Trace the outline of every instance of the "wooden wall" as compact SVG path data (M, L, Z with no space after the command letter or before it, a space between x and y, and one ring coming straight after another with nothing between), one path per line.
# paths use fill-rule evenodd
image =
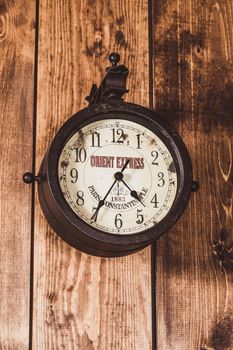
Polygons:
M233 195L233 146L233 0L227 0L68 0L15 0L0 0L0 151L0 215L1 221L0 270L0 350L74 350L188 350L233 350ZM130 69L127 100L158 110L181 134L191 155L195 177L200 183L200 190L193 196L183 216L176 225L155 244L132 256L112 259L91 257L68 246L48 226L41 211L35 189L22 183L22 174L28 170L38 171L41 160L49 144L59 128L68 117L86 105L85 99L92 84L101 81L110 51L120 52L122 62Z

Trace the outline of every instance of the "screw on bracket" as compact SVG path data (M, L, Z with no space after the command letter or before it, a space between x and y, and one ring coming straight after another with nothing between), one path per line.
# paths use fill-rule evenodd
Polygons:
M192 192L196 192L199 190L199 186L200 187L198 182L197 181L193 181L192 186Z
M123 100L123 95L129 91L126 88L126 82L128 74L128 70L126 66L122 65L117 65L120 60L120 56L118 53L114 52L109 55L109 60L112 66L106 68L106 74L99 86L93 83L90 93L86 98L90 106L97 103L101 103L112 100Z

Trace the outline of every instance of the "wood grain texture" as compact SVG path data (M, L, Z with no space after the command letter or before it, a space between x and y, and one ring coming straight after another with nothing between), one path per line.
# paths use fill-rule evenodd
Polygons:
M232 120L233 102L233 2L229 0L217 1L186 0L166 1L156 0L154 6L154 77L155 107L178 129L188 148L193 162L194 176L200 183L200 191L193 195L185 214L171 231L160 239L158 243L157 278L157 341L159 350L198 350L226 350L233 349L233 233L232 194L233 170L232 161L233 125Z
M34 302L33 335L33 349L48 350L61 349L72 350L77 349L90 350L98 349L105 350L109 349L146 350L151 349L151 323L150 248L129 257L109 259L97 258L81 253L67 245L49 228L37 202L35 217ZM40 1L38 94L37 131L37 170L48 146L57 131L67 118L86 105L85 99L93 82L99 83L105 72L105 67L109 64L107 59L110 51L118 51L121 55L121 61L130 68L130 73L128 87L130 91L128 100L148 106L148 32L147 3L141 0L133 1L129 0L111 1L92 0L52 1Z
M0 151L1 155L0 162L0 220L1 224L0 267L0 349L19 350L28 349L29 337L29 306L30 284L30 253L31 231L31 196L30 187L25 186L22 180L23 172L32 168L32 131L33 109L34 55L35 15L35 6L34 1L21 0L16 3L12 1L0 1L0 115Z

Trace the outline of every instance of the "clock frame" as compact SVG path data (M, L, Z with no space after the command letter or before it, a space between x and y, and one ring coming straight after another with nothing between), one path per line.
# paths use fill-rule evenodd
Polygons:
M186 206L191 192L193 183L191 162L186 147L176 131L163 120L154 112L141 106L130 103L112 101L111 103L99 104L85 109L77 113L68 120L61 128L54 139L41 165L40 174L42 174L42 180L38 187L40 203L43 211L48 221L53 228L63 239L76 248L95 255L110 256L114 256L125 255L136 251L151 243L157 239L175 223L182 213ZM104 232L92 227L76 215L66 202L61 190L58 175L58 162L62 149L69 138L78 130L84 126L94 121L105 119L117 119L116 114L122 119L133 121L142 125L153 131L164 143L171 154L177 170L178 185L176 197L171 208L166 217L153 227L139 233L119 235Z

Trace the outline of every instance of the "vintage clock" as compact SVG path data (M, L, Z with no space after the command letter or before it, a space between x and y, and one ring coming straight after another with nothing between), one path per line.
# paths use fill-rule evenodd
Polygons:
M72 116L59 130L44 158L38 176L34 176L30 173L25 173L23 178L26 183L38 180L39 200L45 216L51 226L58 235L72 246L90 254L101 256L121 256L136 252L156 240L174 224L181 215L187 204L191 192L197 189L197 184L193 182L191 162L185 145L175 130L170 126L156 112L138 105L124 102L122 97L126 92L126 80L129 70L123 65L117 65L120 58L117 53L112 53L109 57L112 67L107 68L106 76L98 88L94 84L88 98L89 106Z

